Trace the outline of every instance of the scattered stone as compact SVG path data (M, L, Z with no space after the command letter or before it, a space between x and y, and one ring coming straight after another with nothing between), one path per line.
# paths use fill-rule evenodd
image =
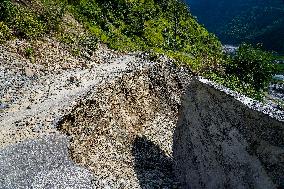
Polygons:
M27 77L31 77L34 76L34 71L31 69L27 67L25 69L25 73Z
M113 52L102 45L94 53L92 59L85 63L92 68L82 67L82 60L72 56L59 44L52 40L47 42L55 45L39 43L39 51L51 47L59 48L44 52L42 61L31 65L28 60L24 60L7 48L0 45L0 60L1 64L0 75L0 99L9 99L4 101L9 107L12 103L17 109L12 107L0 113L0 147L0 166L4 166L5 173L0 175L0 182L19 183L23 180L30 187L32 183L39 188L44 185L67 188L75 183L89 183L89 172L83 171L78 165L84 166L90 170L96 179L92 179L92 188L175 188L180 186L179 181L174 177L173 146L173 137L178 119L181 115L180 109L183 95L187 86L193 81L190 72L185 68L176 67L172 60L162 56L158 58L157 62L150 61L144 53L121 54ZM47 145L53 151L57 145L48 140L41 143L40 148L30 149L22 151L28 143L22 142L28 140L37 143L44 136L60 132L71 137L69 148L64 143L64 150L69 149L68 155L78 164L67 165L57 160L60 165L48 170L43 170L36 165L38 160L45 165L49 160L39 154L42 148L45 153ZM207 82L207 84L226 92L229 100L236 99L244 104L239 111L247 112L247 106L259 114L261 121L262 112L283 122L283 111L277 111L272 107L254 101L237 94L223 87ZM225 129L216 131L213 126L204 131L214 134L219 137L228 138L221 133L226 133L226 123L230 116L223 116L221 121ZM30 70L37 70L36 77L30 77L23 71L18 71L27 66ZM207 119L206 114L200 106L196 107L202 116L199 121ZM266 150L264 156L273 152L276 158L281 157L277 150ZM67 151L58 150L53 152L64 159ZM15 161L11 161L12 155L18 152L22 154ZM23 154L31 151L43 159L30 158L32 153ZM195 144L197 151L209 142L205 144ZM18 145L22 147L16 152L11 149ZM206 91L200 90L203 94L195 96L200 99ZM218 116L218 112L210 117L214 120ZM82 185L74 185L78 188L89 188ZM80 180L79 174L86 175L84 179ZM56 178L67 183L63 186ZM192 94L197 94L198 90L192 89ZM240 137L241 144L247 142ZM192 129L200 129L197 124ZM203 131L198 135L206 136ZM205 104L214 107L214 104L206 103ZM212 151L220 149L219 145ZM281 136L274 132L273 136ZM26 161L22 161L20 157L24 157ZM4 162L12 162L11 166ZM17 167L17 169L9 169L9 167ZM188 106L194 104L193 100ZM17 162L21 161L19 168ZM265 161L269 163L269 157ZM46 157L50 157L49 153Z

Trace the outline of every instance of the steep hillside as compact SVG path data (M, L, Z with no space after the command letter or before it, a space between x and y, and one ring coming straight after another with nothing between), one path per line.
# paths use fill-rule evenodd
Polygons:
M217 68L221 58L221 46L219 42L216 38L200 25L196 21L191 15L184 4L174 0L166 1L143 1L137 0L133 1L119 0L91 0L93 1L79 0L74 1L44 0L31 1L25 0L17 1L5 0L0 3L0 22L1 33L0 37L2 41L15 37L29 39L39 39L47 35L55 36L60 41L74 47L72 51L80 56L80 48L77 46L85 46L91 50L94 49L98 41L106 44L111 48L120 51L152 51L160 53L164 53L179 60L180 62L188 64L194 72L204 72L213 68ZM67 13L83 26L83 31L76 31L78 27L63 20Z
M62 1L58 0L5 0L0 2L0 42L9 44L16 39L20 40L19 44L12 46L20 56L30 59L34 63L42 64L46 67L58 66L57 61L60 61L68 67L65 63L66 58L72 56L78 58L78 64L88 61L93 60L95 51L99 42L105 44L110 48L122 53L142 51L149 53L154 61L161 54L165 55L176 60L176 64L181 65L185 65L196 75L201 75L219 82L242 93L256 98L261 99L267 83L271 78L270 66L264 66L263 73L266 77L261 80L265 87L260 89L254 87L255 79L243 81L241 77L228 71L228 64L232 61L223 53L221 44L216 37L199 24L191 14L187 6L181 1L171 0L147 1L135 0L131 1L123 0L94 0L90 1L82 0L70 1L66 0ZM59 59L54 59L53 53L58 53L58 50L54 49L54 44L59 45L66 51ZM242 52L247 54L260 51L253 51L249 48ZM257 62L261 59L253 55L253 62ZM251 70L245 70L245 75L250 75ZM262 53L256 53L263 59ZM264 61L269 62L268 57Z
M284 2L281 0L237 0L232 2L223 0L219 1L205 0L195 1L197 0L188 0L186 1L191 7L191 11L197 16L199 21L205 25L210 31L215 33L224 43L235 44L239 44L242 42L248 42L256 44L261 42L265 48L269 50L273 50L284 54L284 15Z
M283 142L283 128L284 112L262 104L203 79L196 79L186 67L176 66L172 60L164 56L158 57L156 61L152 61L150 56L144 53L118 54L100 46L95 55L101 61L81 67L69 69L63 65L54 70L49 71L41 68L39 64L32 64L6 49L1 49L0 87L7 86L0 94L12 100L0 113L0 187L9 189L20 188L114 188L138 189L151 188L187 188L191 187L204 188L234 188L238 187L275 188L283 186ZM188 178L192 178L195 182L190 182Z
M252 99L238 93L242 93L255 97L260 97L272 75L271 54L249 45L242 45L233 57L228 56L222 52L221 43L194 19L186 6L175 0L0 0L0 188L10 189L21 188L68 188L76 189L109 188L113 189L191 188L283 188L284 120L284 110ZM210 78L235 90L231 90L204 77Z

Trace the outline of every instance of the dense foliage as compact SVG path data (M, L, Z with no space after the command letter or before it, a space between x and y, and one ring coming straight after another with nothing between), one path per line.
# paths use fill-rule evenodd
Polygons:
M273 65L274 58L273 54L264 51L259 47L254 47L251 45L246 44L242 44L237 51L236 55L231 57L230 58L227 63L226 72L227 77L235 78L239 81L238 84L242 86L238 87L243 89L245 93L249 93L254 91L260 95L263 90L267 88L272 77L276 71L275 63Z
M60 2L49 1L47 0L42 0L40 5L37 1L21 1L22 4L14 4L9 0L3 0L0 4L0 20L5 24L11 29L13 30L13 34L19 37L29 38L29 39L38 37L42 37L44 34L49 33L53 31L57 31L59 29L59 25L61 21L64 11L64 6L60 6Z
M6 25L17 37L32 38L36 38L52 32L58 32L60 28L59 25L66 9L74 15L77 20L84 24L92 36L105 43L111 48L121 51L151 50L160 53L164 53L179 60L180 62L188 64L194 72L205 72L218 68L221 58L221 44L214 36L196 22L184 4L175 0L151 0L147 1L141 0L134 0L130 1L124 0L93 0L89 1L85 0L67 1L51 0L29 1L22 0L20 4L12 3L11 0L5 0L0 2L0 20L4 25L2 37L7 31ZM72 42L73 38L66 34L62 34L62 40L68 42Z
M106 44L111 48L120 51L148 51L155 55L161 53L173 58L180 64L188 65L193 73L211 78L239 91L253 97L257 96L265 86L270 76L270 68L268 64L268 54L264 53L259 49L254 49L249 46L241 47L236 57L232 58L228 58L223 54L221 44L216 37L199 24L191 14L187 6L180 1L172 0L62 0L36 0L32 1L24 0L18 1L4 0L0 2L0 42L11 39L12 37L23 38L30 40L38 39L43 36L50 35L57 37L60 41L72 47L72 53L76 56L80 54L78 46L86 46L91 52L95 49L98 41ZM83 36L73 32L64 29L63 17L67 14L71 15L86 29ZM35 50L29 47L26 51L26 56L32 56ZM263 68L258 71L250 72L257 67Z
M260 48L255 48L250 45L244 44L238 48L236 56L233 56L231 61L228 65L227 72L228 70L228 74L232 75L236 75L242 82L246 83L250 83L256 90L260 90L265 88L268 84L270 82L271 78L275 72L274 64L272 64L273 60L274 60L274 56L270 53L262 51Z
M102 41L108 44L111 48L123 51L144 50L152 50L160 53L164 53L179 60L180 62L187 63L195 72L206 71L213 68L217 68L216 64L220 63L221 49L221 44L214 36L196 22L193 18L184 4L178 1L172 0L161 0L157 1L151 0L146 1L138 0L133 1L119 0L107 0L101 1L99 0L93 1L78 0L72 3L76 17L87 25L90 31Z
M187 0L187 2L191 7L193 14L197 16L199 21L205 25L210 31L215 33L224 43L235 44L239 44L242 42L255 43L253 44L262 43L267 50L273 50L284 54L284 0L237 0L233 1L223 0L216 1L212 0Z

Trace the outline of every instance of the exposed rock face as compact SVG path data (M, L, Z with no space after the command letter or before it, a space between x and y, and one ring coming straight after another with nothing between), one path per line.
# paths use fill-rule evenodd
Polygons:
M68 115L61 123L60 130L72 137L71 148L72 158L78 163L92 170L98 178L113 188L123 187L130 188L153 188L158 187L169 188L276 188L283 185L282 181L284 173L283 164L284 125L282 121L281 112L274 116L276 112L260 104L249 107L226 93L195 79L191 80L190 74L177 68L170 64L162 63L153 65L145 69L125 74L114 81L105 84L100 87ZM266 110L266 114L252 109ZM135 176L139 182L133 179ZM268 114L276 118L271 118Z
M91 62L91 66L68 70L58 68L58 72L37 73L37 64L31 65L29 69L18 73L18 68L23 68L26 63L6 53L11 60L0 57L1 64L0 79L1 97L10 98L0 103L0 188L50 188L54 187L63 188L185 188L270 188L283 187L284 161L284 115L283 111L259 104L238 95L233 97L233 93L218 86L212 87L193 78L189 71L175 66L171 60L164 57L153 63L145 54L116 54L100 48L96 53L101 65ZM219 91L224 89L226 93ZM73 161L69 160L68 155Z
M186 91L181 100L181 107L177 125L174 136L173 149L173 154L176 165L176 173L178 178L181 183L182 188L271 188L284 187L284 147L284 124L260 112L250 109L239 101L223 92L217 90L199 81L192 81L188 86Z
M57 132L56 128L56 124L62 117L70 112L79 100L77 99L83 99L89 91L104 82L114 79L118 75L122 75L126 72L130 72L139 67L136 62L140 59L134 55L128 55L120 56L115 53L105 48L101 48L96 51L96 56L99 60L100 64L91 60L88 67L80 67L74 63L70 70L62 66L60 61L56 66L46 68L39 64L32 64L28 61L20 57L5 47L0 45L0 147L3 147L20 142L27 139L33 139L51 133ZM28 78L26 70L29 70L36 75ZM129 62L137 66L132 68L128 66ZM53 60L57 59L57 55L51 59Z
M89 168L93 171L100 181L106 183L113 188L117 188L121 187L126 188L152 188L158 187L167 188L172 188L176 186L175 179L173 175L172 148L172 137L176 121L180 97L185 87L191 79L189 72L182 72L175 66L169 63L162 63L149 66L142 70L125 74L114 81L105 84L100 87L84 101L76 107L72 113L65 117L60 125L60 130L72 137L71 148L71 154L76 163Z

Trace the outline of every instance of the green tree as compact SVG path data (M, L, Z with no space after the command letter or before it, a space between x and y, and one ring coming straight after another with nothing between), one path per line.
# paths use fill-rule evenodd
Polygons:
M243 84L248 84L252 86L256 91L260 91L266 88L271 80L274 73L275 73L276 69L273 63L274 57L271 53L264 51L259 47L254 47L251 45L246 44L242 44L237 51L237 55L233 56L227 68L227 74L231 75L235 75Z

